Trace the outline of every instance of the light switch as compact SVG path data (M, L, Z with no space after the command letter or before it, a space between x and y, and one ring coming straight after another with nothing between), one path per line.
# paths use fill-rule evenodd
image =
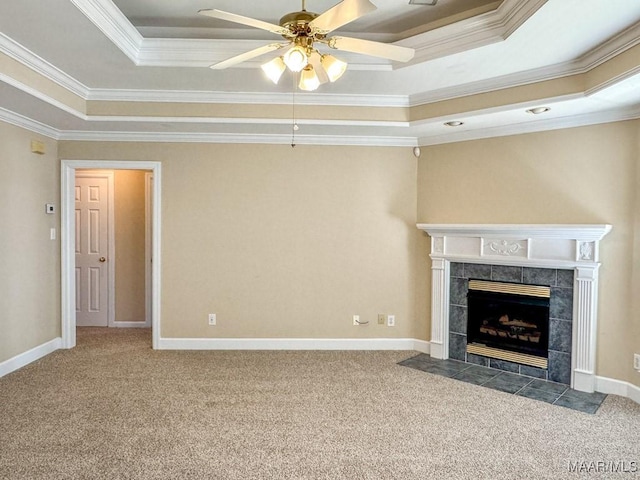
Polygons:
M50 240L56 240L56 228L54 227L52 228L50 228Z
M47 203L46 206L46 212L47 214L51 214L55 213L55 205L50 203Z

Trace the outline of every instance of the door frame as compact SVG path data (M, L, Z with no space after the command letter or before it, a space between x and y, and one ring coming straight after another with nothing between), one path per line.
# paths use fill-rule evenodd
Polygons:
M152 229L153 223L152 219L153 199L153 173L150 171L145 171L145 260L145 327L151 327L151 315L153 310L151 286L153 285L152 276L152 270L153 254L152 250L153 240L153 234Z
M151 270L151 310L152 348L159 348L160 333L161 253L161 163L146 161L81 160L61 160L61 318L62 348L72 348L76 346L75 283L75 179L76 169L110 170L147 170L152 172L153 178L153 186L151 200L152 208L151 255L153 259Z
M76 169L74 176L74 187L76 177L93 178L103 178L107 179L107 193L108 197L107 206L107 222L108 242L107 257L109 260L106 265L107 269L107 325L114 328L115 316L115 248L114 193L114 174L113 170L94 170ZM74 253L75 251L75 236L74 238ZM74 223L74 233L75 231L75 221ZM74 287L78 286L74 282ZM74 296L76 290L74 288Z

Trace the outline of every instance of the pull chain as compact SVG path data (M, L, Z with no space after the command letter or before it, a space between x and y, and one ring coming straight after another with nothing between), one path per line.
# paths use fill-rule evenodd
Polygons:
M296 76L294 73L292 76L292 132L291 147L293 148L296 146L295 141L295 133L299 128L296 121L295 101L296 81Z

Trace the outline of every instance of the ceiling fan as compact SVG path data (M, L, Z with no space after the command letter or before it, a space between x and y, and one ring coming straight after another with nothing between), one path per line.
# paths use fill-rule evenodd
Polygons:
M327 37L330 33L344 25L376 9L375 5L368 0L344 0L321 14L306 11L305 0L302 0L302 11L288 13L281 18L278 25L247 17L215 9L199 10L199 14L262 29L282 36L287 42L272 43L230 58L211 66L214 69L224 69L272 51L283 50L283 54L262 65L262 69L274 83L278 82L286 68L293 72L300 72L299 89L311 91L317 89L319 85L328 81L333 82L342 76L347 67L346 63L328 54L322 54L316 48L316 44L321 44L331 49L353 52L400 62L408 62L414 55L414 49L395 45L341 36Z

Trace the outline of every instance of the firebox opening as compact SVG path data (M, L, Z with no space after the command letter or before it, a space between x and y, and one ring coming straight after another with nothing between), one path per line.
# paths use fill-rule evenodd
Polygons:
M549 327L550 288L545 286L520 284L470 279L467 298L468 305L467 352L507 360L543 368L547 368Z

